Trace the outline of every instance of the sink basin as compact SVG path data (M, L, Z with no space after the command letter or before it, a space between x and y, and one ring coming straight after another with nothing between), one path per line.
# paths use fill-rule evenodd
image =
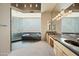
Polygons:
M79 47L79 42L78 42L71 40L64 40L66 43Z

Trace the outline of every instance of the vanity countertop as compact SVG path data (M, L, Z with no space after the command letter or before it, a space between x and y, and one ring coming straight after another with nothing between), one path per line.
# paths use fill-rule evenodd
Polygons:
M78 39L76 39L79 35L69 34L59 34L55 35L49 34L50 38L51 37L63 45L69 49L77 55L79 55L79 46L75 46L71 44L65 42L64 40L71 40L76 41ZM71 35L71 36L70 37L70 35Z

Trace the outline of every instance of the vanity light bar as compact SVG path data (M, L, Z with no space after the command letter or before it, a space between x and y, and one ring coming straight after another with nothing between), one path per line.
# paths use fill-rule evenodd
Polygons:
M68 14L72 13L72 10L69 10L66 14L65 12L65 16L70 15Z
M63 9L57 16L52 19L53 21L56 20L60 20L65 14L64 10Z
M72 10L70 10L66 13L63 11L60 12L57 16L52 19L54 21L55 20L59 20L64 16L66 16L70 14L71 12L72 14Z
M18 7L19 6L17 2L15 6ZM24 4L24 8L28 7L26 6L28 5ZM35 4L36 9L38 6L38 4ZM30 7L31 9L32 5L31 3L29 7Z

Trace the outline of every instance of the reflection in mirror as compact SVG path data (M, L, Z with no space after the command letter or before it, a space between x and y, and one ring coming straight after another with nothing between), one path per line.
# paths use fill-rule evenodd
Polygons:
M51 21L51 29L52 31L56 31L56 20L57 19Z
M63 17L62 20L61 28L61 32L66 33L79 33L79 12L72 12L72 13L68 15Z

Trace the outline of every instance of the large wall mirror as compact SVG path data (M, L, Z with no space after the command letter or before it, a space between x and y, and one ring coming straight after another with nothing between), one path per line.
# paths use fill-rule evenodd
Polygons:
M68 15L63 17L62 20L61 28L61 32L68 33L79 33L79 12L72 12L72 13Z

